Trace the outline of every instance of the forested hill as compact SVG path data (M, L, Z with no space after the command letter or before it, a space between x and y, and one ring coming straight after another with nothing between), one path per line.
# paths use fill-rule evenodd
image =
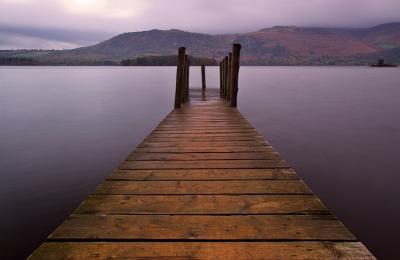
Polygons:
M0 55L3 59L13 59L24 58L23 63L29 61L35 64L62 65L115 65L120 64L121 60L131 60L140 57L166 56L175 55L179 46L186 46L191 56L201 57L219 60L226 54L231 43L241 43L243 47L241 61L243 65L363 65L375 62L377 58L384 58L388 62L400 64L400 23L381 24L371 28L352 29L334 28L305 28L289 26L278 26L248 33L236 34L212 35L188 32L179 30L155 30L124 33L94 45L70 50L54 51L33 50L29 51L1 51Z

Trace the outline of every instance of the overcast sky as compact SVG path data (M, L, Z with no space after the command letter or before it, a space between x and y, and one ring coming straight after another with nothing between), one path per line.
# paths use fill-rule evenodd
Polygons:
M33 48L54 49L70 48L92 44L123 32L173 28L196 32L216 34L223 33L254 31L271 26L280 25L335 27L366 27L388 22L400 22L400 0L80 0L0 0L0 49Z

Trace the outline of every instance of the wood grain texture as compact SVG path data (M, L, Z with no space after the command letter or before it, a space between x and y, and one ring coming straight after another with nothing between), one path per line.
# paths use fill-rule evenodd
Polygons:
M174 153L220 153L218 152L224 153L228 153L233 152L231 153L242 152L255 152L272 151L272 148L269 146L231 146L231 144L227 144L226 146L214 147L199 146L197 147L184 147L186 146L180 147L139 147L135 150L138 152L147 153L169 153L167 152Z
M318 198L313 195L172 195L168 196L160 195L154 195L150 196L144 195L91 195L74 213L79 214L159 214L205 214L214 215L227 214L231 215L235 214L239 215L248 214L324 214L328 213L326 207L322 204Z
M280 160L279 154L275 152L252 152L222 153L167 153L141 153L135 152L130 155L127 159L127 161L143 161L141 160L150 161L168 161L172 160L177 161L191 161L214 160Z
M223 142L230 141L264 141L264 138L261 136L251 135L253 136L222 136L212 137L208 136L188 137L171 137L167 135L165 136L161 136L157 137L153 136L145 139L144 142L171 142L169 143L178 142L216 142L225 141Z
M286 179L299 179L292 169L286 168L282 169L180 169L168 170L164 169L146 170L117 170L107 179L112 180L144 180L149 181L156 180L240 180L251 179L255 180Z
M96 190L94 194L149 194L312 194L308 187L300 180L233 180L211 181L154 181L150 182L146 181L113 181L109 180L101 184Z
M124 239L135 240L239 240L324 240L354 241L355 237L345 228L343 224L334 217L329 215L252 215L234 216L162 215L115 215L73 214L48 238L52 240L61 239L118 240Z
M278 159L271 159L269 160L207 160L189 161L191 162L183 161L172 161L168 160L150 161L126 161L121 164L120 169L253 169L276 168L287 168L290 166L285 162Z
M361 243L357 242L259 242L255 243L247 242L168 242L161 243L157 242L137 242L133 243L123 242L116 243L110 242L91 242L87 243L79 242L53 242L49 243L45 243L28 259L33 260L76 259L99 259L103 260L108 259L204 259L211 260L218 259L239 260L262 259L272 259L317 260L346 260L350 259L357 260L372 260L376 259Z
M258 134L258 133L255 129L249 128L230 128L226 129L218 128L211 128L207 127L209 128L188 128L184 129L180 128L170 128L168 129L158 128L152 133L164 133L162 134L171 133L169 134L178 133L199 134L223 133L249 133Z
M138 147L158 147L156 148L163 147L206 147L210 148L217 147L225 147L229 146L238 147L243 146L247 147L252 146L268 146L269 144L264 140L260 141L256 140L250 141L198 141L190 141L182 142L178 141L170 142L165 142L155 141L153 142L148 140L144 140Z
M182 133L166 133L154 132L151 134L151 138L200 138L204 138L221 137L225 138L234 137L245 137L249 138L253 137L257 137L261 136L257 133L210 133L206 133L199 135L200 134Z

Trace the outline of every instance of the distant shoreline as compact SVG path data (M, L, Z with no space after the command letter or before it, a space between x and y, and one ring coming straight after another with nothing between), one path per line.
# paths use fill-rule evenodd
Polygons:
M132 65L128 66L120 65L67 65L63 64L57 65L48 65L44 64L36 65L26 65L0 64L0 67L176 67L176 65ZM400 64L393 64L397 66L394 66L385 67L373 66L369 65L371 64L363 65L251 65L245 64L247 65L241 65L241 67L354 67L377 68L400 68ZM206 67L220 67L217 65L206 65ZM199 67L202 65L191 65L191 67Z

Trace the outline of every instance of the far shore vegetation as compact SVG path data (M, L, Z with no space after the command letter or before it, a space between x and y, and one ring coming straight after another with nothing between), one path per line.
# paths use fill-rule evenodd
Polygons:
M167 56L148 56L131 59L122 60L121 63L122 66L176 66L177 64L177 55L169 55ZM206 58L189 56L189 59L190 65L197 66L199 66L203 64L207 66L215 66L219 63L214 59Z

